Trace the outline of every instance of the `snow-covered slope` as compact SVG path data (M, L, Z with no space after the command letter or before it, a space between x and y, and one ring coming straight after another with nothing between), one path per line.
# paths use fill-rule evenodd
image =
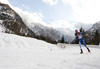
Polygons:
M100 33L100 21L96 23L92 26L92 28L87 31L89 32L93 32L91 33L96 32L97 28L99 33Z
M65 49L60 49L62 48L57 47L57 45L52 44L39 40L33 38L23 37L11 34L1 33L0 34L0 69L100 69L100 47L98 46L94 47L96 46L89 45L91 46L88 45L88 46L92 52L93 53L87 53L87 51L85 47L82 47L84 51L84 54L79 54L80 51L78 45L69 45L67 44Z
M43 48L47 48L45 47L49 48L49 46L52 47L50 46L56 47L56 46L48 43L44 41L39 40L32 38L27 37L23 37L16 35L12 34L0 33L0 46L3 47L7 47L20 48L40 48L38 49Z

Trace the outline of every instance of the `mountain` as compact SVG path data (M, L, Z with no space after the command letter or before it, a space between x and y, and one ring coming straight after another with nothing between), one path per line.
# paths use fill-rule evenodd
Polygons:
M96 32L97 29L100 34L100 21L96 23L92 26L93 27L86 32Z
M18 35L30 37L39 39L52 43L58 43L56 42L61 41L63 34L65 38L66 43L67 42L70 42L72 38L66 34L66 35L51 27L48 27L43 25L39 23L33 23L29 26L26 25L26 23L24 23L22 19L13 9L8 6L10 5L0 3L0 30L7 33L16 34Z
M44 40L48 42L52 42L50 43L54 42L52 43L61 42L62 37L64 36L64 41L68 43L70 43L72 41L73 37L72 37L57 30L51 27L48 27L43 25L39 23L32 23L29 27L36 35L38 39L40 39ZM63 31L63 30L62 29L62 31Z
M20 35L25 36L32 37L36 37L34 32L29 29L24 23L21 18L14 10L9 7L9 5L0 3L0 26L4 29L1 31L8 33Z
M28 27L36 34L37 38L37 39L41 39L51 43L55 43L59 41L57 40L60 40L62 36L62 34L58 31L57 31L54 29L50 27L45 26L39 23L32 23L31 26Z
M87 44L94 44L98 45L100 43L99 39L100 41L100 36L99 38L100 32L100 22L96 22L98 23L93 24L92 28L91 28L85 32L86 33L82 36L84 37Z

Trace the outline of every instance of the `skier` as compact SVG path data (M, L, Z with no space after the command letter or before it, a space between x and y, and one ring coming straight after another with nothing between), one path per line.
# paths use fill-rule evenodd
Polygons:
M81 45L82 42L83 44L87 49L89 53L90 51L90 50L86 45L82 35L80 31L79 33L78 30L75 30L75 39L79 39L79 43L80 49L81 50L80 54L84 53L83 52Z

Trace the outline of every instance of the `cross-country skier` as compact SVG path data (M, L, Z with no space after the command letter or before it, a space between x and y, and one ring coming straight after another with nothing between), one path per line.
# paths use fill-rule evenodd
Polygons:
M90 50L86 45L82 35L80 31L79 33L78 30L75 30L75 39L79 39L79 43L80 49L81 50L80 54L84 53L83 52L81 45L82 42L83 44L87 49L89 53L90 51Z

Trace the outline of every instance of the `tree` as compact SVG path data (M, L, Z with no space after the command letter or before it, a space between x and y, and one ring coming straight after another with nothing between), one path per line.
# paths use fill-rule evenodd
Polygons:
M64 36L63 34L61 41L61 43L64 43Z
M94 35L93 42L93 44L99 45L99 36L98 29L97 29Z
M85 32L83 28L82 27L81 25L80 31L82 34L83 36Z

